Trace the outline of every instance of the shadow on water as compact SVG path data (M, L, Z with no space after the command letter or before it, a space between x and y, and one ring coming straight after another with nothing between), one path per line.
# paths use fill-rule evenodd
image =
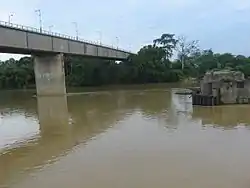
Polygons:
M250 125L249 106L230 106L211 108L192 107L192 99L188 96L182 96L174 94L175 90L171 92L164 89L157 90L145 90L133 91L119 90L101 93L97 92L89 93L84 95L53 97L40 97L36 99L31 97L33 93L4 93L0 101L1 116L0 129L6 131L8 125L13 131L23 127L25 128L15 134L18 134L26 129L31 130L32 134L26 133L22 134L23 138L18 138L17 142L11 143L6 147L0 148L0 185L10 184L22 177L32 172L33 169L41 169L45 166L55 162L68 153L72 151L74 147L80 144L87 144L100 134L110 129L115 127L117 123L125 120L135 113L140 113L143 118L159 120L160 124L168 129L178 129L178 126L186 122L191 121L201 120L204 125L210 124L215 126L219 126L225 129L230 129L237 126L241 123ZM16 115L23 118L18 119ZM3 121L7 122L4 125Z

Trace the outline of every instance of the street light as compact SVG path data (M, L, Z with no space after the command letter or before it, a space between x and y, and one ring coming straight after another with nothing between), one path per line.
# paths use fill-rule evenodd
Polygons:
M34 11L37 13L38 13L39 19L40 29L41 34L42 32L42 18L41 11L42 10L38 9Z
M50 34L52 31L51 31L54 26L52 24L51 26L50 24L49 29Z
M99 40L101 46L102 43L102 32L101 31L97 31L97 32L99 35Z
M78 40L78 33L79 35L78 30L78 26L77 22L72 22L73 25L74 23L76 34L76 40Z
M119 42L119 38L117 37L116 36L117 48L118 50Z
M10 14L8 18L8 22L10 25L11 22L11 18L15 15L11 14Z
M131 53L131 51L132 46L130 42L129 44L129 50Z

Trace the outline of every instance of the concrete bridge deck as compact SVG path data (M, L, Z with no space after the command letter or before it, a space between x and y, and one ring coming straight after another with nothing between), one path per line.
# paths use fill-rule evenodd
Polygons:
M78 55L92 57L120 60L128 59L127 58L131 53L127 51L117 48L110 46L99 44L81 39L77 37L73 37L57 33L49 32L44 30L40 31L39 29L34 28L10 23L6 22L0 21L0 53L7 53L30 54L53 53L60 53L74 55Z
M66 93L64 65L64 54L77 55L87 57L91 57L103 59L118 60L126 60L131 53L121 49L103 45L79 39L78 37L72 37L65 35L45 31L30 27L0 21L0 53L7 53L30 54L34 56L34 67L37 91L37 95L65 95Z

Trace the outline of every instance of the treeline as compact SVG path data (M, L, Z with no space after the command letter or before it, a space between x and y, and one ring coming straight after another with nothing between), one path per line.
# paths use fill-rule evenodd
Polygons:
M197 78L202 76L206 71L211 70L229 69L242 71L246 76L250 76L250 57L246 57L242 55L235 55L228 53L221 54L215 53L210 49L206 50L199 50L198 41L190 41L183 37L177 37L172 34L163 34L161 37L155 40L149 45L142 47L136 55L132 55L125 61L119 62L89 58L68 56L65 57L65 66L66 82L68 86L95 86L111 84L141 84L148 83L171 82L176 82L188 78ZM33 61L32 57L25 57L18 60L10 59L6 61L0 61L0 88L26 88L35 87L35 80L33 68Z

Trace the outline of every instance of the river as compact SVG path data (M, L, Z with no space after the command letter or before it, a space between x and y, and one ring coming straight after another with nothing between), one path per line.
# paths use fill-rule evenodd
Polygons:
M209 188L213 187L224 188L250 188L250 152L249 148L250 142L250 105L238 105L214 107L192 107L192 99L188 96L175 95L176 89L162 85L152 87L146 86L121 89L102 89L98 91L93 90L79 94L77 89L67 97L42 97L36 98L32 97L33 92L15 91L8 91L0 92L0 187L27 188L60 188L64 187L81 188L150 188L154 187L161 188Z

